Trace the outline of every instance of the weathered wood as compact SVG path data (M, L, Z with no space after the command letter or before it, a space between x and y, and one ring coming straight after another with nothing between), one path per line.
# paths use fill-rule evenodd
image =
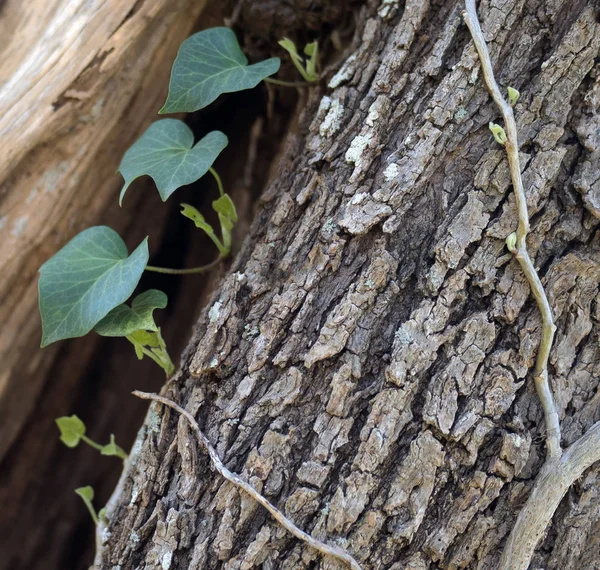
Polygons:
M81 450L69 451L58 442L54 417L81 411L93 435L105 440L110 432L126 434L129 421L139 421L141 409L133 403L125 415L115 404L135 387L156 385L157 373L128 354L129 348L111 342L101 346L93 336L39 350L40 328L37 306L37 270L42 263L77 232L92 224L107 223L122 233L130 245L151 233L153 249L157 247L169 208L136 192L122 210L116 206L120 180L114 173L125 149L153 119L165 96L171 63L182 40L189 34L204 6L204 1L84 1L58 0L26 2L7 0L0 4L0 328L0 568L65 569L89 544L80 508L72 491L77 486L93 483L101 501L114 484L115 466ZM190 320L197 300L192 297L185 307L170 303L174 318ZM113 367L93 367L93 361L112 355ZM201 299L200 283L195 282L194 293Z
M16 0L5 2L0 13L2 44L0 51L0 186L0 305L0 460L10 446L28 416L44 384L44 372L49 369L56 354L56 346L39 352L39 318L37 312L37 271L41 263L81 229L98 222L107 207L112 207L120 180L113 175L124 151L152 119L163 99L174 53L201 11L204 3L181 0L166 3L154 0L141 3L133 1L88 2L60 0L25 3ZM110 225L123 227L127 219L121 215Z
M530 376L540 335L540 319L518 266L504 247L504 238L515 229L516 214L504 152L496 147L486 125L499 115L481 82L479 60L460 17L461 3L411 1L399 6L392 2L368 3L350 55L323 92L313 90L297 134L290 134L278 175L268 189L245 246L200 319L182 370L164 392L192 412L228 467L243 476L307 532L349 550L367 569L421 570L496 567L504 541L544 460L543 417ZM600 247L594 189L599 176L600 27L596 2L522 0L490 1L478 8L499 83L522 91L516 114L521 144L524 184L533 226L528 246L546 289L558 328L549 367L566 448L598 419ZM279 528L263 510L212 472L183 420L153 405L135 447L131 469L123 477L108 514L110 522L97 558L99 568L291 568L334 567ZM597 547L600 525L599 469L593 466L562 503L531 567L570 570L598 567Z

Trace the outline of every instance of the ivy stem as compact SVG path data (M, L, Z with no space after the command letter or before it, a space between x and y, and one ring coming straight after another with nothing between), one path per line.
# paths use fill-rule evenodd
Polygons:
M99 451L102 451L103 446L90 439L90 438L85 435L81 436L82 441L83 441L91 447Z
M147 265L145 269L147 271L155 272L164 274L175 275L200 274L206 272L215 267L222 261L223 257L224 256L220 256L212 262L206 265L192 268L183 269L179 269L167 268Z
M99 519L95 509L90 501L86 498L80 495L84 503L90 514L95 525L98 525L99 521Z
M295 82L291 82L277 79L268 77L263 80L266 82L275 85L289 87L310 87L311 83L303 81Z
M518 213L518 225L516 233L516 242L511 251L521 267L526 277L542 318L542 335L537 355L534 376L535 387L545 416L547 453L550 458L558 458L562 455L559 418L548 379L547 365L556 327L554 323L551 308L541 281L527 250L526 238L530 228L526 199L521 174L516 123L512 107L503 97L494 76L490 55L478 19L474 0L465 0L465 9L463 16L471 35L480 60L484 79L489 92L504 118L507 139L505 145Z
M219 191L220 197L224 196L224 189L221 178L214 168L210 167L209 171L212 175L216 181Z

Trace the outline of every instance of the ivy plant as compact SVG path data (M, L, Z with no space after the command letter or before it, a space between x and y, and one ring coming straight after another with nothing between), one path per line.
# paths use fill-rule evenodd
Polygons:
M132 343L138 358L142 359L144 355L152 359L170 376L174 371L174 366L170 358L160 331L154 320L153 310L167 307L167 295L160 290L151 289L135 297L132 302L131 306L124 304L119 305L109 312L100 322L95 325L94 329L99 335L109 337L124 337Z
M198 209L188 204L181 204L181 215L190 220L212 240L219 254L215 262L203 267L176 269L148 265L149 253L147 237L130 252L122 239L113 229L106 226L91 227L79 233L41 267L38 285L43 347L61 340L83 336L92 331L104 337L123 337L131 343L138 358L149 357L170 376L175 370L161 333L154 319L154 310L167 307L167 296L161 291L153 289L140 293L127 305L145 270L177 275L201 273L229 255L232 247L232 231L238 219L236 208L213 164L228 144L227 135L217 130L208 133L196 142L192 130L181 120L166 118L154 122L125 153L117 171L124 180L119 196L120 206L128 189L136 179L146 175L152 179L162 200L166 201L180 188L195 182L209 172L214 179L220 196L211 203L220 225L220 236ZM183 42L173 65L167 99L159 113L193 112L208 106L222 94L254 88L263 80L277 85L296 86L300 84L270 77L279 70L280 60L276 56L250 65L233 31L222 26L198 32ZM82 441L105 455L127 459L125 451L117 445L112 433L108 444L102 445L88 438L83 420L74 415L56 418L61 441L73 449ZM306 45L302 57L292 41L286 38L278 43L289 55L307 85L318 80L318 46L316 41ZM92 504L94 493L92 487L81 487L75 491L83 500L96 523L100 519Z
M69 417L65 416L55 420L60 432L60 439L68 448L76 448L81 440L91 447L99 451L102 455L109 456L116 456L124 460L128 457L123 449L116 444L114 435L110 434L110 440L108 444L104 445L99 444L86 436L86 427L82 420L75 415Z
M165 293L153 290L138 295L129 306L124 304L136 288L144 270L175 274L201 273L207 268L174 269L149 266L148 237L130 254L124 242L114 230L104 225L85 229L40 267L39 290L39 306L42 323L42 348L59 340L83 336L93 330L103 336L125 337L133 346L138 357L148 356L170 375L175 371L159 328L154 322L153 310L167 306ZM213 165L228 143L227 136L220 131L211 131L196 142L190 128L180 120L168 118L154 122L126 152L117 170L125 180L118 199L121 205L129 186L139 177L151 176L162 200L166 201L180 187L191 184L210 172L217 184L220 196L211 203L220 224L220 237L196 207L182 203L181 214L189 219L213 241L219 253L219 260L229 256L232 244L232 231L238 218L235 206ZM253 88L264 80L283 85L296 85L270 77L280 69L280 59L275 57L250 65L232 29L217 27L196 33L183 42L173 65L167 99L159 113L192 112L208 106L222 94ZM315 41L306 45L302 57L291 39L285 38L278 43L290 56L293 63L306 82L318 81L318 46Z

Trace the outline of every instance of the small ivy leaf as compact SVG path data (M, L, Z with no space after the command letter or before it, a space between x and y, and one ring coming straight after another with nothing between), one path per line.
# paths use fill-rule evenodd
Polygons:
M295 64L300 63L298 64L303 64L303 59L298 53L297 49L294 42L288 38L284 37L285 38L277 43L285 50L286 50Z
M207 106L223 94L253 88L265 78L274 74L279 70L280 62L279 58L272 58L250 65L240 47L234 32L227 27L215 27L194 34L182 43L172 69L167 100L158 113L194 112Z
M145 346L151 348L157 348L161 345L158 337L157 332L151 332L143 330L138 330L129 335L128 336L140 346Z
M296 47L294 42L288 38L283 38L285 39L279 41L278 43L283 49L287 51L291 58L293 63L299 72L306 81L310 81L308 75L304 67L304 62L303 58L299 55Z
M510 87L507 88L508 96L508 101L511 106L514 106L517 102L520 96L520 92L517 89Z
M110 434L110 442L102 447L100 451L102 455L109 456L116 456L124 459L128 456L120 446L116 445L114 434Z
M94 491L92 487L90 486L86 486L84 487L76 488L74 492L78 495L87 503L91 503L92 500L93 502L94 496Z
M117 455L117 447L115 440L114 434L110 434L110 440L109 444L102 446L101 453L103 455L111 456L113 455Z
M306 55L310 58L315 58L318 52L318 44L317 40L305 45L304 51L305 55Z
M122 204L125 193L132 182L139 177L149 175L154 181L162 200L166 201L172 193L180 187L194 182L206 174L218 156L227 145L228 140L225 134L219 131L212 131L194 145L194 137L190 128L184 122L174 119L163 119L152 124L145 132L125 153L118 170L126 181L120 193L119 203Z
M304 49L304 53L310 58L307 60L306 67L307 74L313 82L318 80L317 65L318 67L318 42L314 41L306 45Z
M160 328L155 332L143 331L137 331L127 336L127 338L134 346L137 355L140 360L145 354L156 362L169 375L173 373L175 368L169 356L164 340L161 335Z
M183 216L187 217L193 221L197 228L202 229L213 242L222 256L226 256L228 253L227 249L219 239L215 233L211 225L207 222L202 214L194 207L188 204L181 204L182 208L181 212Z
M142 293L134 298L130 307L125 304L120 305L116 307L94 327L94 331L103 336L117 337L126 336L138 330L158 331L158 328L154 320L153 313L154 309L164 309L167 305L167 295L161 291L155 289L151 289Z
M98 516L99 520L103 522L105 525L108 521L107 516L107 508L105 507L98 512Z
M220 224L222 239L222 249L220 248L220 253L224 256L228 255L231 250L232 237L231 232L238 218L235 206L229 195L225 194L212 203L213 209L217 212Z
M181 206L181 213L184 217L188 218L193 221L196 226L201 229L208 233L214 233L212 226L207 222L202 214L194 207L188 204L182 203Z
M79 443L83 435L85 435L86 429L85 425L82 420L75 415L69 417L67 416L54 419L60 431L60 439L67 447L72 448L76 447Z
M62 339L79 337L86 334L113 309L122 303L130 296L137 285L147 263L149 257L147 238L129 255L125 243L115 231L105 226L97 226L85 230L76 236L41 267L38 286L39 294L39 306L42 322L42 347Z
M86 486L75 489L75 493L81 497L93 520L95 524L98 524L98 517L92 504L94 496L94 489L90 486Z
M495 139L499 144L503 145L507 142L507 138L506 134L504 130L501 126L491 122L489 124L489 128L493 135Z
M237 213L234 204L229 195L225 194L218 199L212 202L212 207L219 216L219 220L223 226L223 219L227 220L229 230L231 230L238 219Z
M517 240L517 235L514 231L506 238L505 242L508 249L510 251L513 253L517 252L516 248Z
M318 80L318 76L316 72L318 52L318 46L317 42L312 42L306 45L304 49L304 52L309 58L306 65L303 57L299 55L294 42L288 38L285 38L277 43L288 52L293 63L306 82L314 82Z

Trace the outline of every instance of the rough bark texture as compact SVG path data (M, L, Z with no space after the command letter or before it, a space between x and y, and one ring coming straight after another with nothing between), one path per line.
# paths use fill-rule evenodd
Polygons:
M499 116L481 82L478 59L455 2L410 1L399 4L385 0L364 7L352 51L323 93L313 89L297 134L290 134L277 176L268 189L243 249L202 315L182 369L164 393L193 412L230 469L240 473L306 531L350 550L367 569L495 568L504 541L544 459L543 417L528 375L539 339L540 319L516 262L504 249L504 239L515 227L516 219L504 152L495 145L486 125ZM599 211L600 102L598 5L591 1L494 0L481 3L479 12L500 83L522 91L516 113L523 155L523 174L533 226L529 246L546 287L558 327L550 371L563 429L563 444L568 445L598 420L600 242L597 231ZM262 509L213 474L184 421L166 409L152 406L111 507L97 562L102 569L288 568L338 568L283 532ZM531 567L549 569L599 568L600 472L593 466L563 500Z

